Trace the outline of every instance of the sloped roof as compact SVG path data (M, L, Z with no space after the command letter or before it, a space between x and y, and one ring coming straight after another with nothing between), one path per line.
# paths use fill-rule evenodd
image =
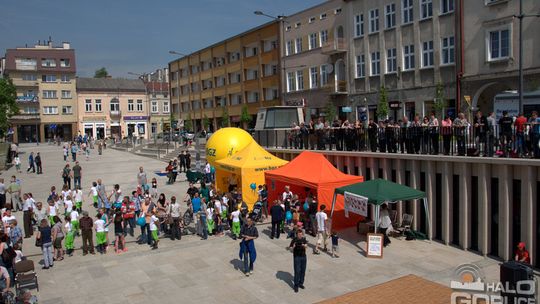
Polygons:
M385 202L403 201L408 200L418 199L426 197L426 193L406 186L382 179L377 179L349 185L334 189L336 193L341 194L348 192L366 197L369 199L369 203L377 205L383 204Z
M138 79L107 78L77 78L77 91L103 91L108 92L112 91L115 92L119 91L126 92L146 92L145 86L142 80Z
M248 146L237 153L227 158L216 161L217 165L222 169L230 171L230 168L244 168L255 169L262 172L263 171L274 169L279 167L288 163L288 161L279 158L273 155L260 146L256 141L252 141Z

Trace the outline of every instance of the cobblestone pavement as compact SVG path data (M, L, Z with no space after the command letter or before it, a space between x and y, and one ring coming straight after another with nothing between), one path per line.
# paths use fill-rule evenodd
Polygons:
M292 253L284 248L289 245L287 239L270 240L268 225L258 225L260 238L256 241L257 255L254 274L246 278L239 269L241 262L238 257L238 242L228 237L211 237L206 242L193 235L184 236L181 241L161 240L159 250L151 250L147 245L137 245L131 237L127 237L128 252L120 254L92 255L82 256L80 249L76 250L74 255L56 263L53 269L41 270L41 252L34 244L34 238L24 240L24 253L36 262L40 286L39 298L41 303L219 303L311 303L374 285L408 274L413 274L448 286L455 267L463 263L476 263L483 269L488 280L498 280L498 265L496 261L471 253L433 242L392 239L392 243L384 252L384 259L367 259L364 255L365 241L353 230L347 230L341 233L340 258L333 258L327 254L315 255L309 253L305 289L296 294L292 291ZM165 177L159 177L152 172L165 169L164 162L110 149L106 149L101 157L93 149L89 162L79 155L83 171L83 188L86 197L92 181L100 177L110 192L114 183L119 183L125 194L131 192L136 183L137 168L142 165L150 178L154 176L158 178L159 192L183 198L188 187L183 174L178 178L182 181L172 185L165 185ZM32 192L38 201L45 201L51 184L59 188L62 182L60 172L64 164L60 147L47 145L35 146L21 146L21 158L24 170L30 150L41 152L44 165L44 175L22 173L17 175L13 167L0 175L7 180L15 173L22 182L23 192ZM87 197L83 208L94 213ZM75 247L80 248L81 237L75 239ZM19 211L16 215L22 225L22 215ZM111 230L110 239L114 236Z

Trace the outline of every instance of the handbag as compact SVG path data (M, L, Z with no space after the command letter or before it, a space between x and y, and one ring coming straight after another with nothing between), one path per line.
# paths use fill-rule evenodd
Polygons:
M39 239L36 238L35 242L35 246L38 247L42 247L42 241L43 240Z

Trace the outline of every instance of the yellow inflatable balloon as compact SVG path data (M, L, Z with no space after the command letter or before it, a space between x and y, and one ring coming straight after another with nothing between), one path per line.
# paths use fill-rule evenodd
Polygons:
M235 154L243 149L254 140L251 135L242 129L238 128L221 128L212 135L207 142L206 147L206 158L211 165L215 166L215 161L226 158Z

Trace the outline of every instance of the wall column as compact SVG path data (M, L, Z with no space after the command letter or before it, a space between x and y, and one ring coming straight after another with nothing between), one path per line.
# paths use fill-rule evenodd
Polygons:
M356 165L357 166L359 170L358 171L359 176L363 176L365 180L366 173L365 164L365 158L361 157L354 157Z
M45 141L45 125L44 123L40 123L39 127L40 129L40 142L44 143Z
M490 206L489 202L491 198L490 197L491 192L490 191L490 168L488 164L483 163L479 164L478 181L478 217L479 215L478 224L479 222L478 237L479 247L478 249L484 256L488 254L490 250L490 239L491 241L490 232L490 228L491 224L490 217Z
M510 237L512 233L512 227L511 222L512 216L511 199L513 182L512 184L512 176L511 167L507 165L501 165L499 170L500 173L499 188L499 256L504 260L509 260L511 257L511 253L513 250L510 243Z
M459 190L460 218L460 232L459 230L461 243L460 244L461 247L466 250L469 248L470 244L471 237L470 232L471 206L470 201L470 186L471 182L470 169L470 164L466 163L459 163L460 173L460 177L459 181L460 185Z
M427 166L427 171L425 175L426 176L425 180L426 184L425 186L428 204L428 208L427 214L430 220L429 226L427 228L428 239L432 239L434 236L434 232L436 231L436 227L433 227L435 222L435 218L437 205L435 202L436 198L436 163L433 161L428 161ZM423 204L420 200L420 208L424 208Z
M536 194L536 167L528 166L521 170L521 232L520 232L522 241L527 244L527 248L531 256L534 256L534 252L536 239L533 237L535 228L534 223L535 223L534 218L536 214L536 210L534 209Z
M395 163L396 177L396 183L404 185L405 181L405 169L404 169L406 161L401 159L396 159ZM397 203L397 209L396 207L397 213L397 220L400 225L403 213L403 202L401 201Z
M453 174L453 168L452 163L444 162L442 165L441 183L442 182L441 188L442 210L442 226L442 237L444 244L448 245L451 241L451 233L453 225L452 220L452 205L450 199L451 199L450 195L452 187L451 183Z
M415 160L412 161L411 174L411 188L418 189L420 185L420 174L421 166L419 161ZM420 204L418 200L413 200L412 203L413 222L411 228L418 231L420 216L419 208Z

